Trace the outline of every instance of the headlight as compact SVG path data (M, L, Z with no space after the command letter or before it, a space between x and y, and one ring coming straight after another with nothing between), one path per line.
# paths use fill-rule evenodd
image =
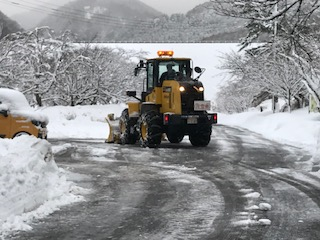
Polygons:
M181 86L179 88L180 92L184 92L185 91L185 87Z
M33 120L31 121L33 125L37 126L41 126L41 122L36 120Z
M44 127L46 127L46 123L44 122L39 121L35 120L30 121L32 122L32 124L38 127L46 128Z
M204 87L203 86L197 87L198 86L193 86L194 89L198 92L203 92L204 91Z

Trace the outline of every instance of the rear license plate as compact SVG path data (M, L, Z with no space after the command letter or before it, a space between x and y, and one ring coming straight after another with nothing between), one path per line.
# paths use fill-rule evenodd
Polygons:
M211 106L211 105L210 101L194 101L194 110L197 111L203 111L210 110Z
M188 116L187 120L187 124L197 124L198 122L198 118L193 116Z

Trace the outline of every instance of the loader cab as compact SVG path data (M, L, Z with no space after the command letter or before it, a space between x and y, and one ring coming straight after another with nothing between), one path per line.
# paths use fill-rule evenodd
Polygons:
M165 80L188 81L192 80L192 60L188 58L178 58L158 57L160 58L151 59L147 60L146 64L147 78L146 84L144 90L149 93L153 91L155 87L162 87L163 83Z
M134 73L136 77L142 68L146 70L146 80L143 85L142 95L140 100L143 102L151 100L146 98L148 95L154 93L158 96L160 96L160 90L163 86L163 81L175 81L179 82L186 81L193 81L193 64L191 58L173 58L173 51L158 51L158 58L149 59L146 61L141 60L135 69ZM169 72L169 68L172 70L170 74L165 74ZM156 102L156 99L152 99L151 103L152 102Z

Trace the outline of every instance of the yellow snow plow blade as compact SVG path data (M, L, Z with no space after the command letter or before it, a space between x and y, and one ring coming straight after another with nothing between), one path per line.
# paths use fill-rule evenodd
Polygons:
M119 120L114 118L114 114L108 114L106 118L106 120L109 126L109 135L105 142L108 143L119 143L120 138L119 137L120 135Z

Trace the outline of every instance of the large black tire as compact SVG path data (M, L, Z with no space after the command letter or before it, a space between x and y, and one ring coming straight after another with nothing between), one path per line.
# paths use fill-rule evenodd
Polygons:
M161 126L162 122L160 117L158 113L154 111L150 111L143 114L142 115L140 119L138 124L140 143L142 147L156 148L160 145L162 136L162 128Z
M120 144L135 144L137 140L138 136L137 131L136 133L135 128L134 126L136 122L134 119L130 119L129 116L128 109L124 109L119 120L120 136Z
M184 136L184 134L182 133L170 131L168 131L167 136L168 139L170 143L179 143L183 140Z
M207 146L210 142L211 138L212 128L211 124L204 124L202 125L197 125L194 130L189 135L189 139L192 145L198 147L203 147Z

